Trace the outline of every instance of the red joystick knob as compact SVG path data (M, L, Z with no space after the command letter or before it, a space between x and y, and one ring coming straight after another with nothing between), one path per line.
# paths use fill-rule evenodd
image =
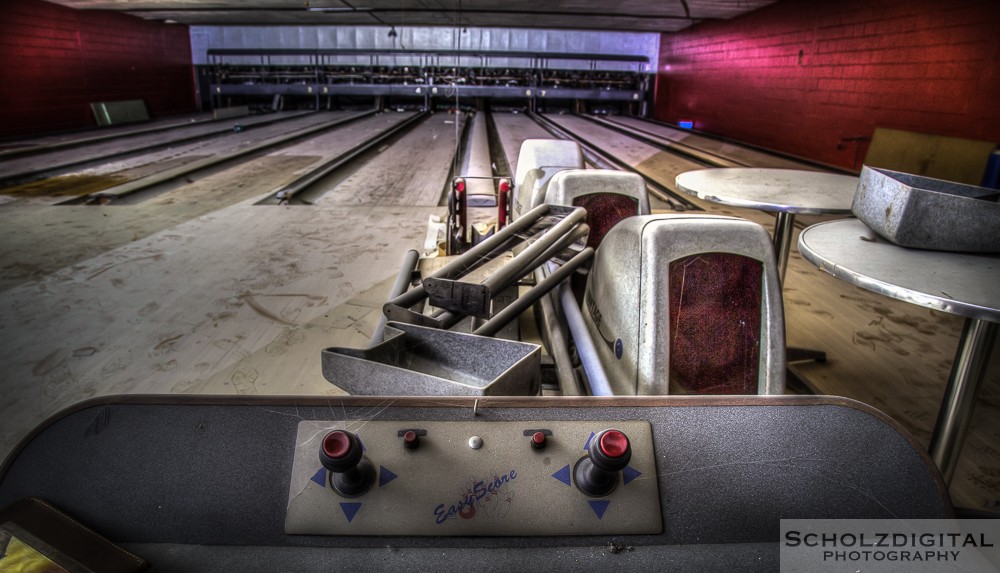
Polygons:
M356 434L343 430L335 430L328 433L324 438L321 445L319 455L319 461L329 472L329 481L332 489L344 497L356 497L367 491L374 484L375 474L374 467L363 455L363 448L360 440Z
M591 441L588 448L588 455L580 460L574 468L574 477L577 487L588 496L601 497L608 495L614 490L618 482L618 473L626 467L631 459L631 447L627 436L618 429L609 429L599 432Z
M355 434L342 430L335 430L328 433L323 439L319 456L321 464L332 472L341 473L346 472L357 466L363 457L363 450L360 440Z
M351 440L347 433L343 431L335 431L330 433L324 438L322 446L324 454L330 458L338 460L347 456L351 448Z
M599 445L602 454L610 458L620 458L630 451L630 445L627 436L619 430L611 429L603 433L600 438Z

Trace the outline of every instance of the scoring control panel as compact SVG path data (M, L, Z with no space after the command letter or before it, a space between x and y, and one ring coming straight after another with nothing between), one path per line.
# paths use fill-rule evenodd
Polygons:
M285 527L288 534L439 536L656 534L663 531L650 423L642 421L413 422L363 421L348 422L302 421L298 427Z

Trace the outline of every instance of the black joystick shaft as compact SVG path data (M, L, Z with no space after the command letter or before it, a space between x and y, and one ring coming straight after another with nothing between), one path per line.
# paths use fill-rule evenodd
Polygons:
M608 429L600 432L593 437L588 448L588 455L580 460L574 468L574 477L577 487L585 494L592 497L602 497L611 493L615 488L618 482L618 475L628 464L631 458L631 447L627 436L618 429Z
M329 481L332 489L344 497L357 497L366 492L373 484L375 480L375 473L373 465L363 455L363 450L360 440L356 434L342 430L335 430L328 433L323 439L319 454L320 463L329 471Z

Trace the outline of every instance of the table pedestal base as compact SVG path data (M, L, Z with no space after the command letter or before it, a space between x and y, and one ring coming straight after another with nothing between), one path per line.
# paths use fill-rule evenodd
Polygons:
M929 449L931 458L939 469L946 484L950 483L955 471L964 439L997 335L1000 330L1000 324L969 318L965 324L951 372Z
M795 213L777 212L773 237L776 262L778 269L779 281L784 285L794 227ZM816 361L821 363L826 362L826 352L812 349L789 347L786 350L786 362Z
M814 361L822 363L826 361L826 355L825 351L811 349L792 347L786 347L786 362L792 363L793 362Z
M794 228L795 214L778 211L776 216L773 240L775 249L776 262L778 269L779 281L783 284L785 279L793 232Z

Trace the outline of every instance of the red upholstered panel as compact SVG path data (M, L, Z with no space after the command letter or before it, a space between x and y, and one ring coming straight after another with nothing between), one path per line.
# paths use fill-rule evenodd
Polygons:
M687 257L671 262L669 269L670 357L670 394L757 394L761 326L762 262L730 253L706 253Z
M616 193L595 193L576 197L573 202L573 206L582 207L588 212L586 222L590 227L590 232L586 246L596 248L605 235L615 224L624 219L638 214L638 200L632 197Z

